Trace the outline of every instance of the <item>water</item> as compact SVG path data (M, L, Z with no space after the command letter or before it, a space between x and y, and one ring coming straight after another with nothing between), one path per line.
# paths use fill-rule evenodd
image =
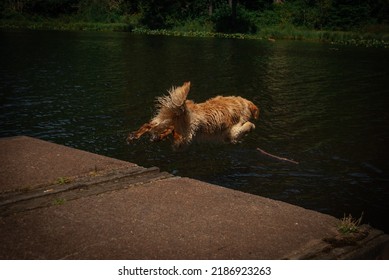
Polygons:
M136 35L123 33L62 32L0 32L0 95L1 101L0 136L26 135L133 162L146 167L155 166L177 175L199 179L231 188L283 201L339 217L350 213L357 218L364 212L364 222L389 233L389 180L388 147L389 131L388 50L341 46L316 43L281 41L277 42L200 38L180 38ZM240 145L211 145L193 146L184 152L172 152L169 141L151 144L145 139L130 145L124 143L127 133L136 129L153 115L154 99L173 85L179 85L188 80L193 83L189 98L201 102L218 94L239 95L254 101L261 108L261 118L256 123L256 130L249 134ZM257 147L276 155L299 161L299 165L290 164L272 159L256 151Z

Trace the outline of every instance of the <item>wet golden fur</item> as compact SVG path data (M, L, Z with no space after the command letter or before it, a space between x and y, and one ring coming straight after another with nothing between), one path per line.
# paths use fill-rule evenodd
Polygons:
M252 119L257 119L259 115L259 109L250 101L238 96L227 96L229 97L218 96L210 99L202 103L196 103L186 99L190 89L190 82L185 82L181 87L173 88L169 91L169 95L164 96L157 98L157 111L155 116L136 131L129 134L127 140L130 141L138 139L145 133L151 134L151 139L154 141L162 140L172 133L174 141L174 147L177 148L187 145L194 141L212 141L230 143L236 143L246 134L255 128L254 124L249 121Z

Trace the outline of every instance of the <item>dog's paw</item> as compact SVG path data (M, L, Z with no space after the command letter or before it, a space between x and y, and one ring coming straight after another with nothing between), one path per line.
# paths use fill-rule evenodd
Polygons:
M242 134L246 134L254 130L255 129L255 125L254 124L250 122L247 122L243 124L241 130L244 133Z
M130 133L126 139L127 144L129 144L134 140L138 139L134 133Z
M151 143L152 142L158 142L162 140L162 138L158 135L151 135L149 139Z

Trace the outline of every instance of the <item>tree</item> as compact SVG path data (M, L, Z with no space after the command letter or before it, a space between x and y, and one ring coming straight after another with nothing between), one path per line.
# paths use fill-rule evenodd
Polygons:
M237 0L228 0L230 8L231 8L231 17L233 24L236 20L237 12Z

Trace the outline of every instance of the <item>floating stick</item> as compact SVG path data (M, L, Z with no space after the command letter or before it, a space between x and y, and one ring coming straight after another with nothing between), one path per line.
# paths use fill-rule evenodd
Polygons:
M299 162L289 159L277 156L269 153L259 148L257 148L258 151L267 156L283 161L289 162L295 164L299 164Z

